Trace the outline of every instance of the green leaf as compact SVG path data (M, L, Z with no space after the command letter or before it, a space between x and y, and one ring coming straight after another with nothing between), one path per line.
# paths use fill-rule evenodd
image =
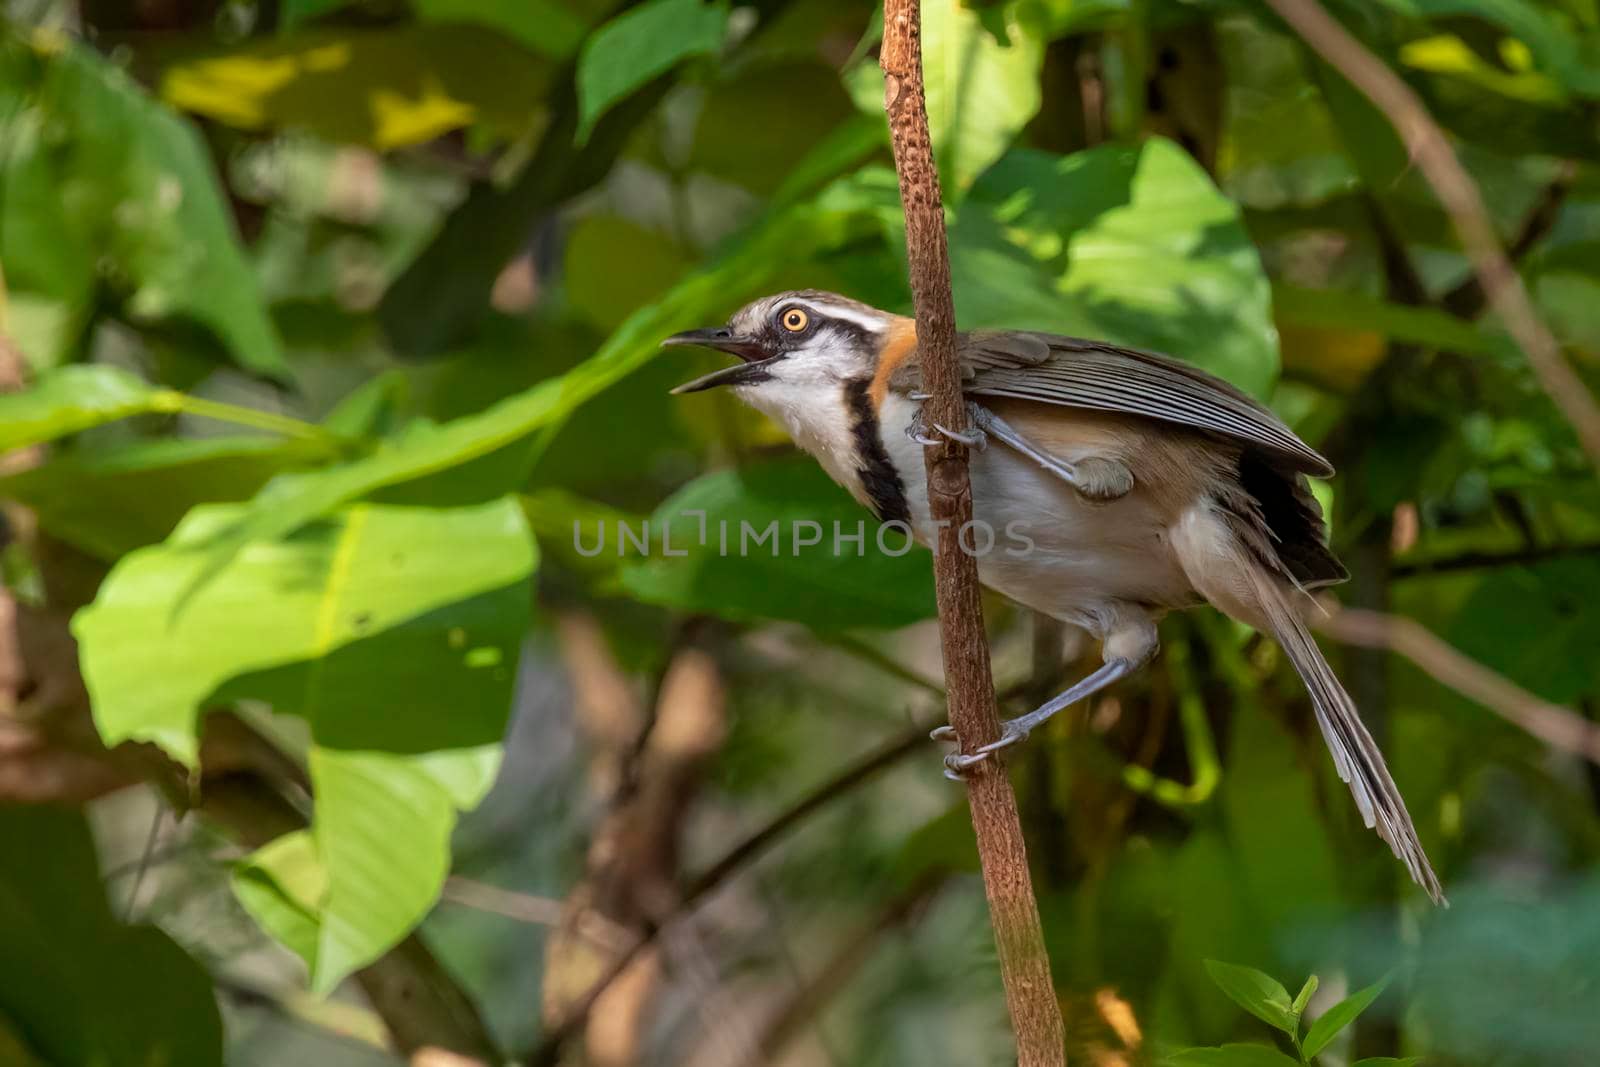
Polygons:
M53 535L98 558L112 562L132 550L163 540L192 508L200 504L230 502L248 498L277 473L325 459L327 451L314 442L251 436L119 442L112 448L70 448L57 453L44 464L0 479L0 498L16 499L34 510L42 526Z
M175 393L152 386L129 372L109 365L73 364L44 373L28 390L0 395L0 452L49 441L125 417L159 410L176 411Z
M380 31L316 30L182 59L163 69L160 95L172 105L241 129L305 129L329 141L358 143L385 150L426 142L452 130L478 125L505 139L527 134L534 118L528 102L544 95L550 67L507 38L473 25L404 26Z
M1191 156L1166 140L1153 139L1136 148L1108 146L1061 157L1031 150L1013 150L981 177L960 209L950 237L957 310L965 327L1030 328L1103 339L1169 353L1219 375L1257 396L1265 394L1278 373L1278 356L1269 284L1236 205L1221 194Z
M1346 1027L1352 1023L1388 986L1390 978L1386 978L1353 994L1336 1004L1314 1021L1308 1029L1302 1044L1302 1052L1308 1059L1318 1054Z
M1286 1033L1293 1034L1295 1030L1295 1020L1291 1013L1291 999L1284 987L1268 975L1254 968L1207 959L1205 966L1212 979L1227 996L1251 1014Z
M726 32L727 8L721 3L706 4L699 0L649 0L605 23L585 40L579 56L576 78L580 109L577 136L578 143L586 141L596 122L609 108L637 89L691 56L713 53L721 47Z
M956 0L928 0L922 4L922 43L928 117L943 188L955 198L1010 147L1015 137L1039 110L1041 99L1039 76L1045 50L1042 35L1022 24L1020 3L1003 6L986 20L979 11Z
M130 554L113 569L93 602L73 619L98 728L109 745L132 739L153 742L187 765L195 763L196 715L211 702L252 698L310 719L318 742L413 752L476 746L498 738L509 698L510 674L528 609L524 583L534 566L534 550L518 502L504 499L484 505L447 509L358 506L278 542L261 543L237 558L178 612L178 599L205 558L201 544L240 509L226 505L197 508L165 543Z
M243 867L234 881L247 908L308 962L314 988L323 992L398 941L431 907L449 868L449 840L457 809L474 807L493 779L529 606L527 582L536 558L519 503L506 499L471 507L436 509L358 505L285 541L251 546L178 613L174 608L204 557L198 545L237 508L199 508L166 543L130 554L108 575L95 601L73 620L97 726L108 745L131 739L151 741L188 766L196 759L198 714L205 708L249 699L310 721L310 773L315 799L313 864L302 840L276 843Z
M327 898L328 878L310 830L302 830L286 834L270 842L236 865L231 880L233 890L246 911L272 936L314 967L320 938L320 915Z
M779 619L801 622L820 630L901 626L934 614L930 560L899 531L884 530L880 549L876 520L832 481L811 458L798 458L704 475L664 502L652 517L647 531L633 528L635 541L646 531L652 538L647 558L632 558L622 571L621 583L630 595L647 602L740 620ZM605 552L638 555L612 528ZM704 511L704 540L701 535L700 511ZM861 535L861 543L843 540Z
M28 74L32 105L8 125L3 177L8 195L0 198L0 256L17 289L39 291L61 302L69 317L84 314L97 282L122 298L123 312L138 322L188 320L209 329L240 367L286 380L289 372L253 273L234 230L229 209L204 144L191 125L148 97L122 72L90 48L39 39ZM56 205L39 215L40 196L54 198ZM9 195L15 185L27 195Z
M1298 1066L1298 1061L1268 1046L1238 1043L1224 1045L1220 1047L1201 1047L1186 1049L1167 1056L1163 1062L1170 1067L1283 1067Z
M1423 1062L1423 1057L1412 1056L1414 1057L1368 1057L1354 1062L1350 1067L1414 1067Z
M42 1064L95 1064L101 1067L154 1067L161 1064L221 1067L224 1039L214 992L208 976L171 938L154 926L126 926L115 919L108 905L89 826L81 813L52 807L0 805L0 854L28 860L0 865L0 959L0 1019L13 1024Z
M1299 993L1295 997L1290 1009L1292 1014L1298 1017L1303 1014L1311 998L1315 993L1319 985L1319 978L1314 974L1309 976Z
M635 311L588 360L562 375L546 380L479 413L438 425L418 423L365 458L313 472L283 476L270 483L229 526L215 531L210 543L211 563L195 574L196 585L204 581L250 541L272 541L341 505L385 488L464 465L563 420L577 408L660 354L659 340L674 332L702 325L727 312L741 300L759 294L784 265L815 250L839 245L862 231L868 216L848 180L824 192L820 200L792 207L772 217L733 244L717 263L679 283L653 303Z

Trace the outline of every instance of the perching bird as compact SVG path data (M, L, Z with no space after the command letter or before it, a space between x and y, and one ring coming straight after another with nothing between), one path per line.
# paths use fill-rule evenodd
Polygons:
M1329 476L1333 468L1271 412L1226 382L1168 357L1098 342L1022 330L959 334L957 348L973 428L968 434L974 519L991 530L1022 529L1034 544L1027 552L991 551L977 558L980 580L1018 603L1088 631L1103 643L1103 666L1036 710L1005 722L1001 739L970 754L947 757L957 771L1022 740L1048 717L1142 667L1158 649L1156 622L1168 611L1205 602L1277 639L1303 680L1340 777L1349 784L1366 825L1373 826L1436 903L1443 900L1440 886L1380 751L1302 620L1313 590L1349 576L1326 544L1326 527L1305 475ZM705 346L737 355L743 362L678 387L678 394L725 386L774 419L842 485L881 519L905 521L923 544L934 543L923 462L927 434L951 432L923 425L914 321L831 293L807 290L772 295L741 308L725 327L678 333L663 344Z

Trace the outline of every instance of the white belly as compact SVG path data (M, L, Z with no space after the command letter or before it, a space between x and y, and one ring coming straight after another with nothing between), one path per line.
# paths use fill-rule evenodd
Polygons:
M1134 493L1107 503L1087 500L1058 477L993 440L985 450L970 452L975 527L961 543L978 557L979 573L984 584L1031 608L1103 635L1122 612L1121 605L1173 608L1191 604L1196 598L1166 538L1167 517L1156 514L1147 494ZM905 435L916 405L891 393L879 413L883 444L903 476L915 536L924 544L933 545L935 530L929 513L922 448Z

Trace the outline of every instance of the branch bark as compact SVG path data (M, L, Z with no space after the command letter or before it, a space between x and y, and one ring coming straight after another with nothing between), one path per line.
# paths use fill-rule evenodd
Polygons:
M955 350L955 322L942 201L931 145L922 72L919 0L885 0L880 64L885 74L885 104L906 223L907 247L922 378L927 393L926 422L962 430L968 423ZM968 779L969 801L998 952L998 961L1017 1042L1019 1067L1065 1064L1064 1030L1031 881L1016 800L1001 760L980 763ZM966 448L946 437L925 451L930 509L937 529L951 531L951 544L935 544L935 578L950 719L965 753L998 738L999 729L975 558L959 549L959 533L973 518Z
M1562 354L1560 346L1536 310L1519 274L1507 256L1476 185L1456 156L1446 136L1413 90L1314 0L1267 0L1269 6L1388 119L1447 213L1489 304L1524 352L1542 388L1573 429L1593 465L1600 469L1600 407Z

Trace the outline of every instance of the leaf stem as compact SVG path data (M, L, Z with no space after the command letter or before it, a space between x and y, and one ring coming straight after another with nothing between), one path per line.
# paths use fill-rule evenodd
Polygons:
M172 390L164 390L157 398L155 405L158 410L187 414L279 434L294 439L315 442L334 449L348 443L346 439L319 426L296 418L220 401L211 400Z

